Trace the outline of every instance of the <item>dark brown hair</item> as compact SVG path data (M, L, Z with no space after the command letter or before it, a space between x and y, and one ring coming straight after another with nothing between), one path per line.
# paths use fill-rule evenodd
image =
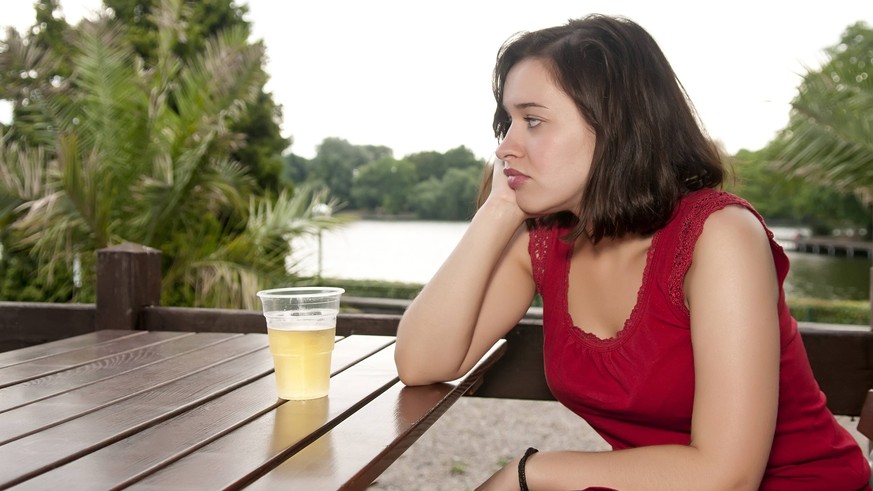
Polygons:
M546 62L556 83L573 99L582 115L595 132L596 140L589 180L582 198L582 213L568 239L585 234L595 242L605 237L617 238L629 234L648 235L663 227L669 219L678 201L684 194L698 189L719 187L725 177L719 150L704 133L682 86L666 58L652 37L641 26L627 19L592 15L560 26L519 34L507 41L499 51L493 75L493 91L497 106L493 122L494 135L501 141L509 130L509 118L502 104L504 86L510 69L522 59L536 58Z

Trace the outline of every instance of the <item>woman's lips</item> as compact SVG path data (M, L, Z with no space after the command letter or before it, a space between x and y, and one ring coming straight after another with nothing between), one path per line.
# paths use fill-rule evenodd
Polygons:
M503 171L505 176L507 177L508 184L511 189L516 190L531 178L513 169L509 168L505 168Z

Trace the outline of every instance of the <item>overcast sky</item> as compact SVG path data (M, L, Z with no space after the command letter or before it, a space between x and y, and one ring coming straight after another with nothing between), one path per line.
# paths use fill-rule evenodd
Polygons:
M339 0L248 0L248 5L255 38L265 40L269 59L267 69L271 77L267 87L284 109L283 133L295 139L290 151L310 159L324 137L341 137L355 144L389 146L398 158L413 152L434 150L442 152L464 144L480 157L491 158L495 145L490 125L494 108L490 77L497 48L513 33L564 23L568 19L594 12L627 16L644 26L660 44L688 92L711 136L723 143L728 151L762 148L787 121L790 102L807 67L818 67L824 59L823 49L837 43L845 27L861 19L873 26L873 0L794 1L736 0L731 2L663 1L639 0L497 1L449 0L433 1ZM33 23L33 3L27 0L0 0L0 24L25 29ZM68 22L90 15L100 4L100 0L60 0ZM8 106L0 109L0 120L8 120Z

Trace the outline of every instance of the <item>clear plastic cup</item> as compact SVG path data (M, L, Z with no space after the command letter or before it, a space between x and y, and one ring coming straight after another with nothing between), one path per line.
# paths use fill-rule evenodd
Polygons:
M286 400L306 400L324 397L328 394L332 351L334 347L336 320L343 289L330 287L297 287L266 290L256 293L261 301L267 325L270 351L273 357L278 396Z

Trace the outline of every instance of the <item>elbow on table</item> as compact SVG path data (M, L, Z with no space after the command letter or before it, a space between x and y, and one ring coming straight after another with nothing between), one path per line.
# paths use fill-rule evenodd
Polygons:
M395 352L395 363L400 381L405 385L412 386L426 385L454 380L459 375L449 374L440 374L435 371L434 367L429 367L427 362L423 362L422 360L410 359Z

